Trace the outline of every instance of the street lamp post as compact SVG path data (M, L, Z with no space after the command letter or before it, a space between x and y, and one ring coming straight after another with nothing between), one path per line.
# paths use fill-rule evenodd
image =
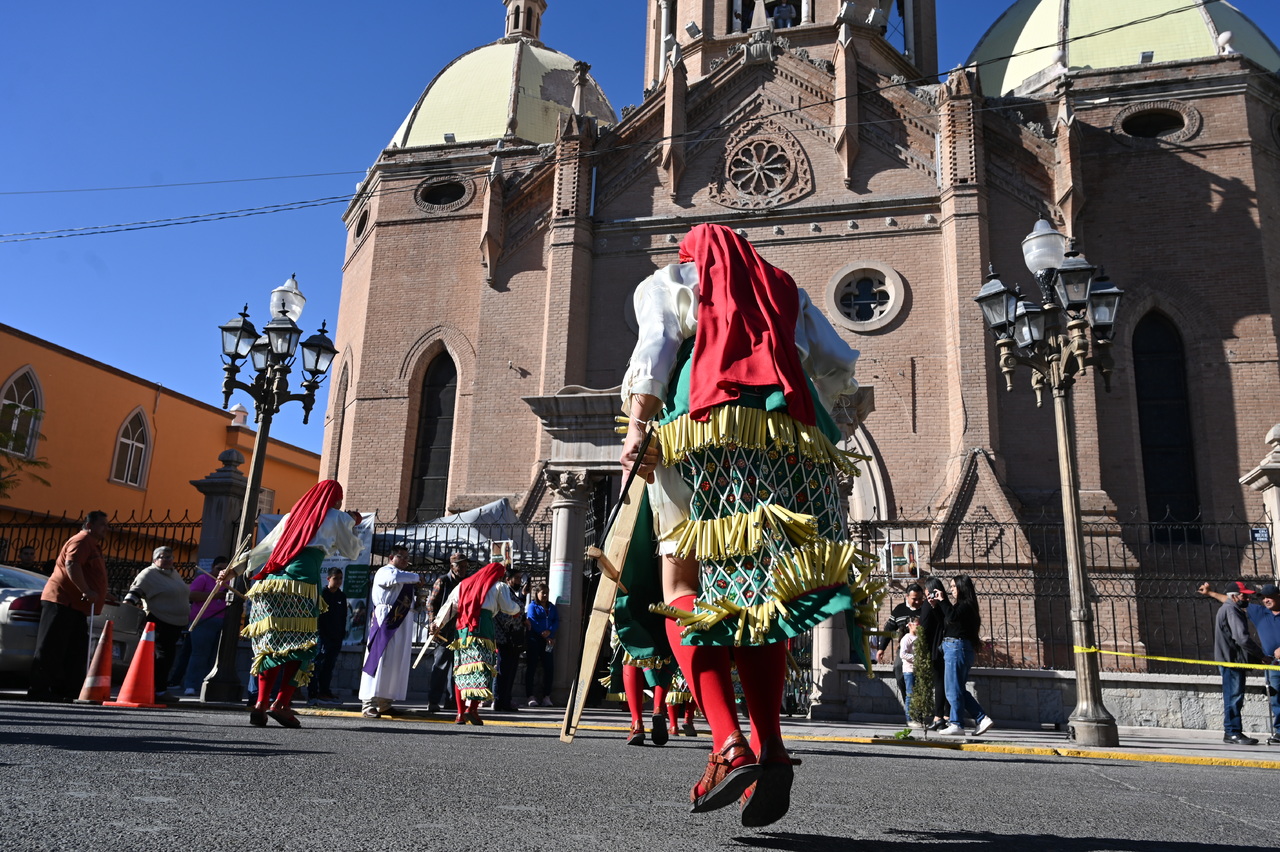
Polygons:
M1019 290L1006 287L992 270L976 299L996 340L999 364L1006 381L1006 390L1012 390L1014 373L1018 365L1030 366L1038 408L1046 388L1052 392L1058 453L1077 690L1077 704L1069 719L1073 739L1083 744L1101 746L1118 745L1117 723L1103 704L1097 654L1083 651L1095 645L1092 609L1089 600L1080 505L1074 419L1071 392L1077 376L1090 366L1098 370L1109 393L1112 367L1111 338L1121 292L1104 275L1086 261L1048 221L1041 219L1023 242L1024 260L1040 286L1043 305L1024 300Z
M234 541L238 544L251 532L256 519L259 493L272 420L282 405L290 401L300 401L303 407L303 424L307 423L315 401L315 395L337 352L322 323L320 330L301 344L303 380L300 393L291 393L288 380L302 333L296 322L300 317L306 300L298 288L296 278L292 277L271 293L270 307L272 317L260 336L249 320L248 306L236 317L221 327L224 359L224 410L228 407L232 393L237 390L247 392L255 404L255 421L259 424L251 459L247 488ZM238 595L229 595L216 663L202 685L201 700L208 702L234 702L240 700L242 687L234 667L244 600ZM254 373L252 383L246 383L236 379L244 358L249 358Z

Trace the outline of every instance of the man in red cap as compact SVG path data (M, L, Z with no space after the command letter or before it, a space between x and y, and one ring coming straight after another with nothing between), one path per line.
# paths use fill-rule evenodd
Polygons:
M1246 669L1239 664L1258 662L1263 656L1261 649L1250 635L1245 613L1248 601L1256 593L1238 580L1226 584L1222 594L1213 594L1206 583L1199 588L1200 593L1224 601L1215 618L1214 641L1214 660L1228 665L1220 666L1224 712L1224 743L1236 745L1257 745L1258 740L1243 733L1242 712L1244 702Z
M1280 589L1273 583L1263 585L1255 594L1244 588L1242 583L1231 583L1227 589L1239 591L1246 599L1244 611L1255 626L1264 662L1270 667L1262 670L1268 696L1272 730L1267 740L1267 745L1280 745ZM1212 592L1207 582L1198 589L1200 593L1225 603L1229 595ZM1249 598L1261 598L1261 604L1254 602Z

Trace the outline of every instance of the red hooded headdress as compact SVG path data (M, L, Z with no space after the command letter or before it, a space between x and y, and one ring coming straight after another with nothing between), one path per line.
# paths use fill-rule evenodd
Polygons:
M790 275L765 261L750 243L725 226L706 224L693 227L680 246L680 259L695 262L698 275L698 323L693 352L690 394L691 418L706 422L712 407L737 400L742 386L780 386L785 396L789 416L806 425L814 426L817 416L795 345L795 327L799 310L798 288Z
M305 493L293 507L286 522L285 527L268 560L263 567L252 579L259 580L270 574L281 572L313 538L321 526L328 511L340 507L343 499L343 489L336 480L322 480Z
M506 565L493 561L460 582L458 593L456 626L459 630L465 628L469 631L474 631L478 625L482 602L493 585L502 579L506 571Z

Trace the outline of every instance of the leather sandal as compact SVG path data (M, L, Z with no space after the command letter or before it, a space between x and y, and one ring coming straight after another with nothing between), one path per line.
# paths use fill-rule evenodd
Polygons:
M484 723L477 710L470 710L464 715L467 722L474 726L483 726Z
M757 828L775 823L789 811L791 790L794 779L794 766L800 765L802 761L789 756L779 741L767 744L761 750L761 762L762 772L758 780L743 793L739 801L741 823L744 827Z
M652 721L651 738L654 745L658 746L662 746L666 744L668 740L667 718L665 714L653 714Z
M626 741L626 745L631 746L644 746L645 742L645 732L643 726L632 726L629 730L628 737Z
M291 708L280 706L274 706L267 711L268 715L284 727L294 729L301 728L301 724L295 713Z
M759 779L763 772L741 731L734 731L727 739L720 750L710 755L703 776L690 792L691 812L702 813L725 807L741 797L748 787ZM734 768L735 760L741 764ZM750 762L742 762L745 757Z

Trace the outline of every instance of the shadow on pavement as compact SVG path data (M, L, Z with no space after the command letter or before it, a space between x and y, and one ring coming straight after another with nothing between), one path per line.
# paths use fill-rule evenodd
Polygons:
M740 836L732 839L739 847L808 852L937 852L941 843L948 852L1024 852L1028 850L1052 850L1056 852L1229 852L1242 848L1237 844L1211 844L1173 841L1106 838L1077 838L1043 834L999 834L988 832L889 832L900 836L891 839L861 840L849 837L769 832L754 836Z

